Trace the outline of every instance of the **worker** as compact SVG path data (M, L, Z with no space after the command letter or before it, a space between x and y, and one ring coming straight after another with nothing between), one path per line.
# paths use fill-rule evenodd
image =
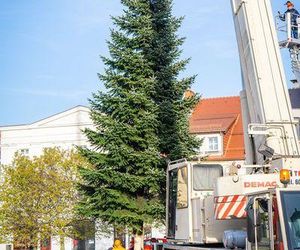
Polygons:
M298 40L298 28L297 19L299 16L299 12L294 8L294 4L290 1L288 1L284 4L287 6L287 9L284 14L280 14L280 12L278 12L279 14L279 18L283 21L285 21L286 17L286 14L289 13L291 14L291 26L292 24L291 30L291 34L293 38L297 38Z
M115 240L113 248L113 250L126 250L122 245L122 244L121 240L117 239L118 240Z

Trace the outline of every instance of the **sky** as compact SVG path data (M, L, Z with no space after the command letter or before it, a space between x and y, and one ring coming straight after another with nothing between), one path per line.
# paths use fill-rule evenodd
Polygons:
M120 15L123 11L119 0L35 0L0 0L0 126L22 124L29 124L78 105L89 105L88 100L94 91L105 90L96 73L102 73L105 68L99 56L109 56L106 41L110 39L110 30L113 26L110 16ZM204 0L174 0L173 14L177 16L186 16L178 34L186 38L183 48L182 58L192 58L182 76L197 75L196 81L192 88L195 92L202 94L202 98L239 95L241 88L241 82L239 60L231 9L230 0L217 0L213 2ZM278 10L284 11L284 0L272 0L274 12ZM289 62L286 58L288 54L283 54L287 71L289 70Z

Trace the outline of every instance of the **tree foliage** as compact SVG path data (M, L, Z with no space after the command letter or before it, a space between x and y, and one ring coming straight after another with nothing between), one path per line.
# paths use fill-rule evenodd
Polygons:
M150 61L146 59L144 52L150 46L150 42L153 35L151 12L148 1L126 1L121 1L127 8L122 16L113 18L115 25L120 29L111 31L111 42L108 43L111 58L103 58L106 68L104 74L98 76L105 85L107 92L101 92L94 94L91 102L91 117L97 130L86 130L86 134L91 144L96 150L81 149L82 154L93 164L94 169L82 169L81 174L84 182L80 189L84 199L80 202L79 210L87 216L100 218L104 221L117 225L135 228L143 226L143 222L150 222L156 218L161 218L164 208L160 201L160 183L165 179L164 170L157 167L160 159L159 154L157 132L157 107L154 101L150 98L155 92L155 75Z
M149 61L151 61L152 68L155 75L155 90L153 98L159 107L158 114L159 128L158 126L159 146L160 152L170 160L175 160L188 157L195 154L195 149L199 148L199 142L194 136L189 133L189 118L192 110L199 100L199 96L195 95L185 96L185 94L191 87L195 80L195 76L179 79L180 73L184 70L190 59L181 59L182 50L180 48L185 39L176 34L181 25L183 18L181 17L177 18L172 15L172 0L150 0L150 7L152 11L153 33L151 41L151 46L147 49L146 54Z
M65 151L54 148L49 148L44 150L43 154L39 157L29 158L19 154L16 155L11 166L2 166L2 182L0 188L0 230L1 240L7 242L12 241L22 247L28 248L37 244L38 240L50 238L50 236L57 235L64 236L67 232L68 225L74 219L74 206L78 199L78 194L76 190L76 181L78 180L77 167L88 164L78 153Z
M197 102L197 97L183 98L184 93L193 82L194 77L178 80L178 76L189 60L179 60L181 51L178 47L183 43L183 39L177 37L176 32L180 25L181 18L177 19L171 15L171 0L120 0L124 7L123 15L113 18L114 24L116 28L111 30L111 39L108 43L110 57L102 57L105 67L104 73L99 75L100 80L106 86L106 91L95 93L90 101L91 109L91 117L95 126L94 130L86 129L85 133L92 147L80 149L81 154L86 157L93 166L92 168L81 168L81 174L83 181L79 189L82 195L82 199L78 207L79 211L84 215L91 218L100 218L104 221L119 226L125 226L138 229L146 222L150 223L156 220L161 220L165 215L164 200L166 163L160 156L165 154L170 158L189 156L198 143L188 133L188 117L193 106Z

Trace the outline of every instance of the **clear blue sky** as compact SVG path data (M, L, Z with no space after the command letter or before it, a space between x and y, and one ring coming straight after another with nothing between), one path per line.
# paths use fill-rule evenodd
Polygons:
M88 105L87 100L92 93L104 87L97 77L97 73L103 72L103 65L98 55L108 55L107 47L105 40L109 39L109 29L112 25L109 15L117 15L121 13L122 7L119 0L32 0L28 1L20 0L0 0L0 125L19 124L30 123L67 109L77 105ZM213 2L204 0L174 0L174 15L179 16L186 16L179 33L187 38L183 48L183 58L192 57L191 61L183 75L198 74L197 79L193 89L204 97L238 95L241 87L239 60L231 12L230 0L217 0ZM284 0L274 0L274 9L284 10Z

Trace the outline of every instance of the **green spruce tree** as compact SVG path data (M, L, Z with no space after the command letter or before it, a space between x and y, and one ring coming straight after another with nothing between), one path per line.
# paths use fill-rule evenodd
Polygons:
M183 44L184 39L178 37L176 33L183 19L172 17L172 0L121 0L124 7L124 15L113 18L116 29L111 31L111 40L108 44L110 54L110 58L102 58L105 65L105 73L98 76L108 91L95 93L90 101L91 107L91 117L96 128L95 130L84 130L93 149L81 148L81 152L90 162L95 167L81 169L82 183L79 188L83 198L79 206L79 211L88 217L100 219L118 227L128 227L134 229L142 229L144 222L150 223L164 218L165 176L166 164L159 155L166 155L170 160L191 156L197 146L197 141L189 135L188 120L192 108L198 100L197 95L190 98L183 98L185 93L194 81L194 77L178 80L179 73L184 69L189 60L180 60L181 51L179 47Z
M117 227L128 227L133 229L142 230L144 222L150 223L164 216L164 206L160 199L160 184L164 182L165 176L164 170L158 167L160 160L157 133L158 126L157 115L157 105L151 97L155 92L155 76L152 63L145 56L145 51L150 48L153 35L152 11L148 0L122 0L125 10L122 16L112 18L117 29L111 31L111 40L108 44L110 54L110 58L102 58L106 67L104 74L99 75L100 80L104 83L107 91L95 93L90 101L91 107L91 117L96 128L95 130L86 129L85 133L93 149L81 148L81 152L94 167L81 169L82 183L79 187L82 195L82 200L79 205L79 211L88 217L100 219Z
M192 110L200 99L197 95L184 96L186 91L190 89L195 80L195 76L193 76L178 80L180 73L184 70L190 59L181 59L180 57L182 52L180 48L185 39L177 36L177 32L181 25L183 18L177 18L172 15L172 0L150 0L152 13L153 29L153 34L151 46L147 51L147 57L153 66L153 70L155 73L156 83L154 99L159 108L158 115L159 124L158 131L160 152L170 160L174 160L182 158L187 158L195 154L195 149L199 148L200 143L194 136L189 133L189 118Z

